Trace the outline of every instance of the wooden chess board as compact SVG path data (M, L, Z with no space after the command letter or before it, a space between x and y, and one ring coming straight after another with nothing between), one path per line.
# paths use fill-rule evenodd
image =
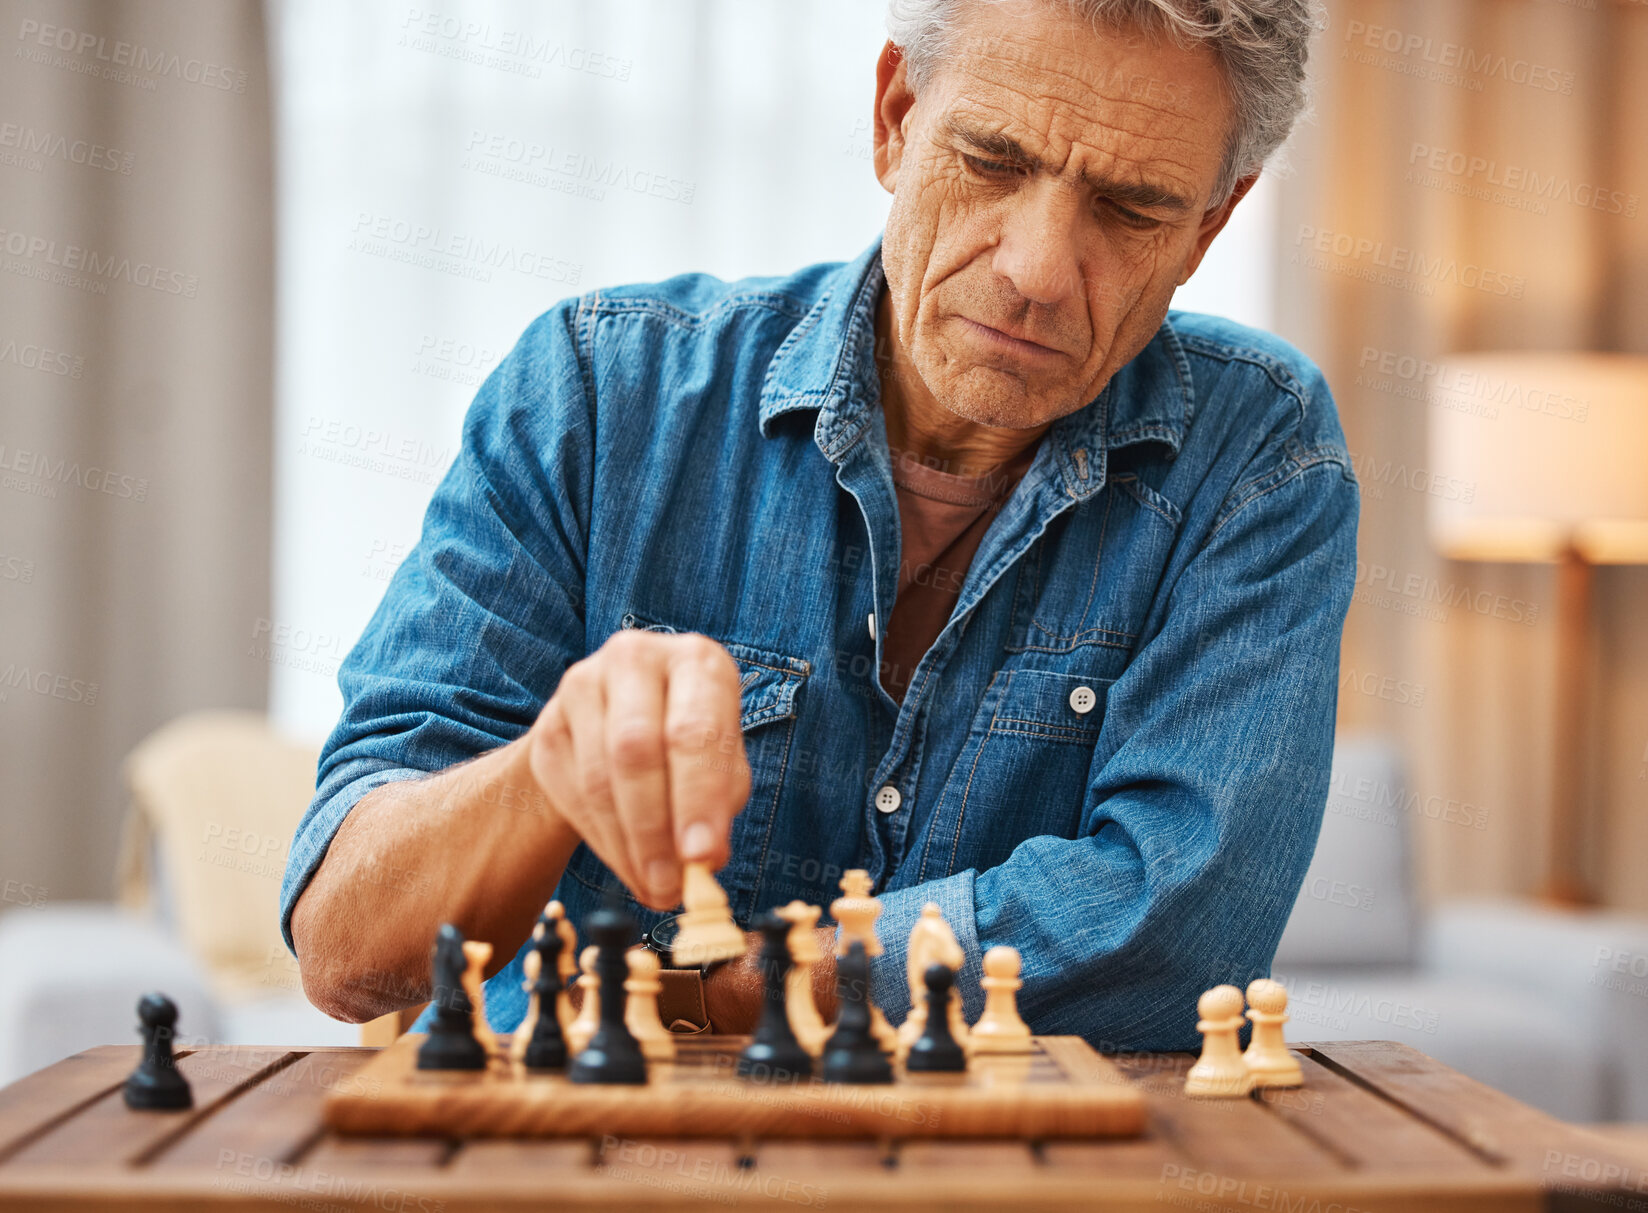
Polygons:
M734 1073L737 1055L747 1036L681 1036L675 1062L651 1062L646 1086L573 1085L561 1072L528 1071L506 1057L495 1057L486 1072L421 1072L414 1066L422 1035L403 1036L362 1068L347 1088L330 1094L324 1106L324 1124L341 1134L446 1138L656 1136L733 1139L752 1138L990 1138L1019 1140L1134 1136L1144 1128L1145 1106L1141 1092L1117 1067L1077 1037L1035 1037L1031 1054L974 1057L965 1074L908 1074L896 1063L893 1085L861 1086L810 1080L774 1083L740 1078Z

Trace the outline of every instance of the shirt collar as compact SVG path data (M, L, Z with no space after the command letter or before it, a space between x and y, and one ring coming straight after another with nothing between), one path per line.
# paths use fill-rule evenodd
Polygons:
M858 439L881 395L874 357L876 308L884 284L880 236L860 256L831 270L822 296L782 343L770 364L758 408L761 433L771 436L775 418L801 409L817 409L815 440L832 460ZM1188 360L1169 320L1165 321L1145 349L1117 372L1095 400L1056 422L1048 433L1072 494L1084 498L1103 484L1086 453L1149 441L1162 443L1176 456L1193 413L1194 400Z

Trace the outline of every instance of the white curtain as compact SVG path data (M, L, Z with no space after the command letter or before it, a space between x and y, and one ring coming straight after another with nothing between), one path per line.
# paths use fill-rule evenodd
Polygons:
M334 674L418 531L429 494L455 452L462 415L476 387L530 320L560 298L607 285L702 270L725 278L788 272L811 262L849 259L868 245L883 224L890 199L873 176L869 146L875 60L884 38L881 0L605 0L601 2L339 5L326 0L274 0L280 243L276 464L275 604L264 641L272 664L271 709L278 723L311 736L326 732L340 708ZM1180 302L1263 325L1270 315L1270 190L1264 188L1240 213Z

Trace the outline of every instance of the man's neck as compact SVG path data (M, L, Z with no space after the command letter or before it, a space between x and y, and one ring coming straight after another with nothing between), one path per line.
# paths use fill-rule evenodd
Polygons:
M1048 428L1012 429L971 422L943 406L928 390L913 365L894 328L889 293L883 288L876 309L876 362L881 385L881 397L889 445L953 474L980 476L1014 461L1035 445Z

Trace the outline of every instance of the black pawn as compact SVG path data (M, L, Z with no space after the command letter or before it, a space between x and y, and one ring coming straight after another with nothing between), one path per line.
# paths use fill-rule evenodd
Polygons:
M432 1002L435 1008L429 1034L417 1053L417 1069L422 1070L485 1070L488 1062L486 1049L474 1036L474 1010L461 981L468 963L463 951L464 937L454 924L440 926L433 952L432 973Z
M847 956L841 958L837 967L839 1012L835 1029L827 1043L823 1058L822 1078L828 1082L867 1084L893 1083L893 1071L872 1032L869 1005L869 963L862 940L852 940Z
M786 980L793 963L788 944L789 922L772 913L760 917L755 925L764 938L760 958L765 981L762 1015L750 1044L739 1054L735 1072L741 1077L777 1081L789 1081L812 1076L812 1058L797 1040L789 1023L786 1004Z
M612 894L587 921L588 932L598 949L596 971L600 984L599 1026L586 1047L576 1056L568 1076L572 1082L584 1084L646 1084L647 1076L646 1062L639 1045L625 1023L627 995L623 987L629 973L625 951L636 935L635 924Z
M539 975L531 990L538 1000L538 1016L523 1056L524 1066L533 1069L559 1069L565 1066L567 1058L566 1045L557 1014L557 997L562 988L559 970L559 959L563 944L553 922L547 922L534 948L539 959Z
M162 993L148 993L136 1004L144 1046L140 1064L128 1078L124 1087L124 1100L129 1108L145 1110L185 1109L192 1106L192 1093L187 1081L177 1069L173 1053L174 1030L178 1014L176 1005Z
M906 1070L912 1072L961 1072L966 1070L966 1055L952 1034L949 1026L948 1005L955 974L948 966L936 963L927 968L923 978L927 993L927 1012L924 1031L911 1046L906 1061Z

